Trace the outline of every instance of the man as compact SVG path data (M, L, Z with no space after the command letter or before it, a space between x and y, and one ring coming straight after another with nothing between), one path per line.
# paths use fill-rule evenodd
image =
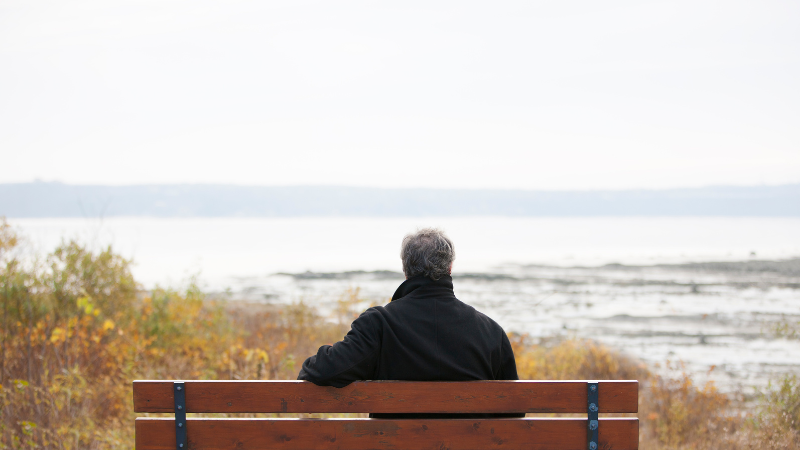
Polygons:
M343 340L332 345L322 345L316 355L305 360L298 378L320 385L343 387L357 380L456 381L479 380L518 380L516 365L510 342L504 330L490 318L458 300L454 295L451 271L455 255L453 243L442 231L435 229L423 229L404 237L401 248L401 256L406 279L395 292L389 304L368 309L355 320ZM407 415L374 414L369 417L383 418L412 417ZM413 417L438 416L417 414Z

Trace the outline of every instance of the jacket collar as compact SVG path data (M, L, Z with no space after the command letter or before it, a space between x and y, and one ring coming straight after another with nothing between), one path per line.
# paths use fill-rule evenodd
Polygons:
M453 289L452 277L449 275L445 275L437 280L433 280L430 278L422 276L415 276L404 281L397 289L392 297L392 301L393 301L406 296L415 290L424 286L439 286L447 288L451 290Z

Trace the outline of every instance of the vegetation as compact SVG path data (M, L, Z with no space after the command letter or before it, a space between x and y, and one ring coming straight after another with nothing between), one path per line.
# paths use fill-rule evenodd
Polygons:
M130 274L128 261L114 254L110 248L95 253L75 242L65 243L41 261L24 263L14 256L19 240L5 223L0 221L0 292L3 332L0 353L0 449L33 448L82 449L131 448L133 444L133 419L130 381L134 379L295 379L301 359L314 353L319 345L340 339L362 302L358 290L347 291L339 300L335 320L328 320L302 304L283 307L210 301L193 284L183 292L164 289L143 292ZM757 410L736 412L738 404L709 385L696 387L687 373L673 379L655 377L645 366L594 342L578 340L533 342L526 335L511 335L522 379L640 379L642 388L640 409L642 449L796 449L800 435L800 380L793 376L784 377L762 395Z
M786 318L784 318L774 326L771 330L776 337L783 337L789 339L800 339L800 322L795 322L790 320Z

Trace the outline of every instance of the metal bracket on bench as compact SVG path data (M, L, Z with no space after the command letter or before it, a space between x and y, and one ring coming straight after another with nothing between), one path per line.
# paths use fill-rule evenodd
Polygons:
M174 392L175 414L176 438L176 448L179 450L188 448L187 432L186 425L186 395L184 382L174 382L173 390Z
M599 382L589 382L587 387L588 391L588 425L587 434L588 450L597 450L599 443L599 423L598 419L599 405L598 396L599 386Z

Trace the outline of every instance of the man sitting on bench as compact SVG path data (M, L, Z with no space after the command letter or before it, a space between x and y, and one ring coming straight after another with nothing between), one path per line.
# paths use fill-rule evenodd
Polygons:
M387 305L369 308L352 323L351 329L341 342L320 347L316 355L306 359L298 376L298 380L307 380L319 385L342 387L358 380L450 381L489 380L518 380L512 347L505 332L495 321L459 300L454 296L451 270L455 255L453 243L442 231L435 229L423 229L404 237L401 248L401 256L406 280L400 285ZM436 414L369 414L374 418L434 418L445 416ZM457 417L521 417L525 414L470 414Z

